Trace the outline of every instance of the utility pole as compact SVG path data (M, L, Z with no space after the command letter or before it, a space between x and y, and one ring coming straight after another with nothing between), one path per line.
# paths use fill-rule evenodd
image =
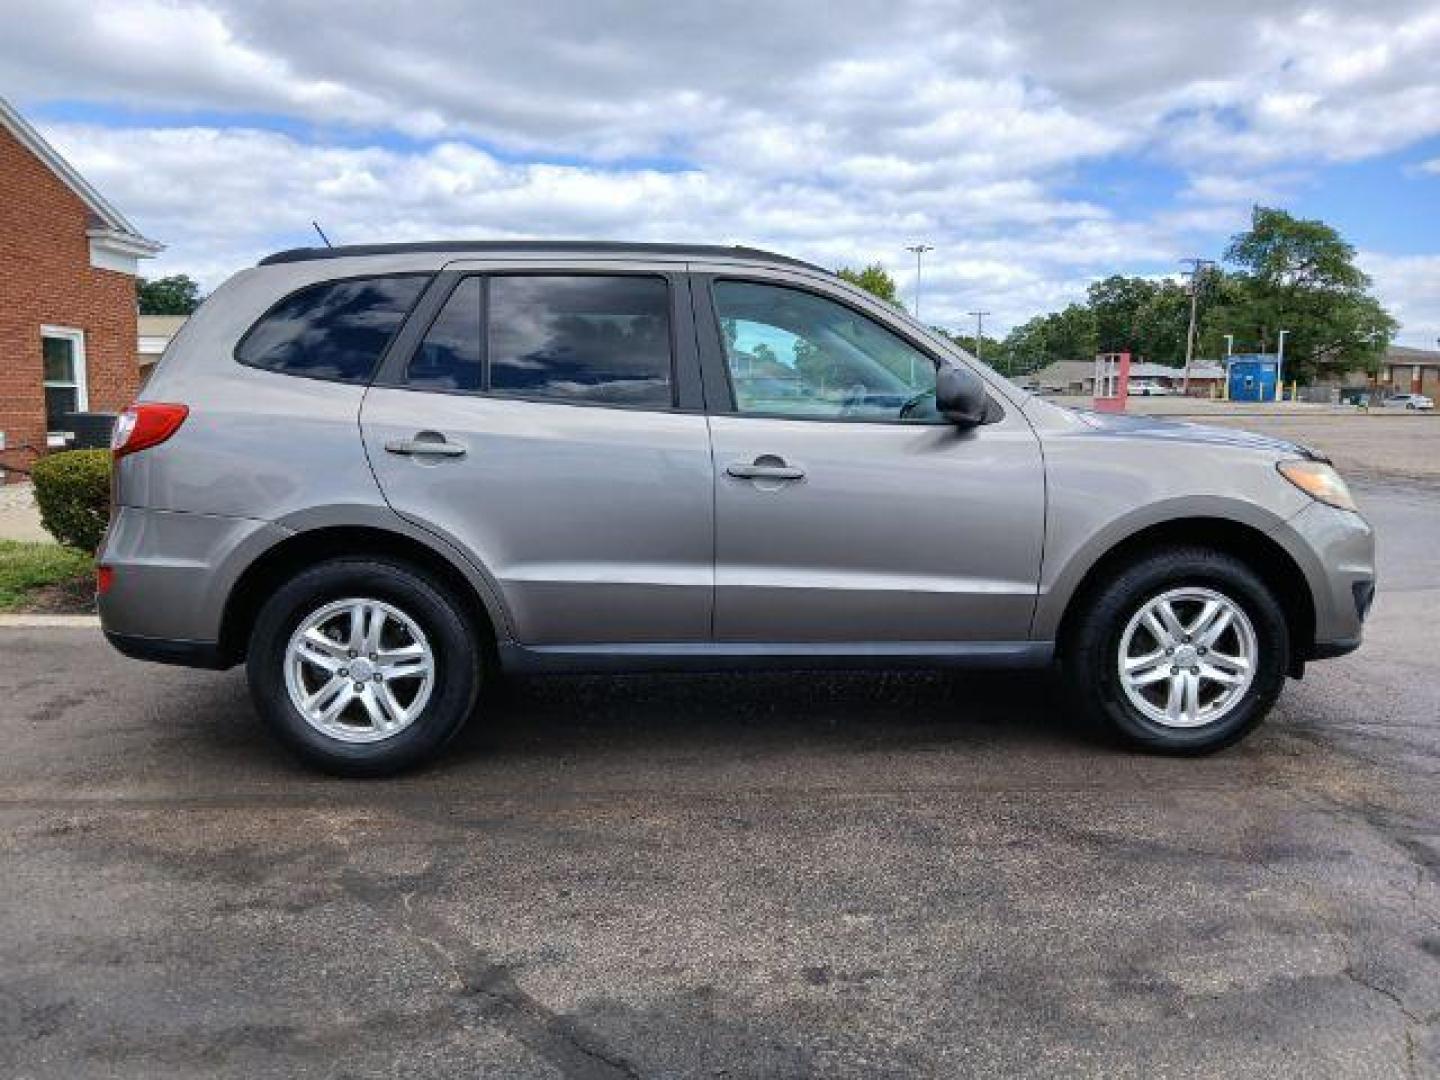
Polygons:
M914 253L916 262L914 298L914 316L918 322L920 318L921 286L921 261L924 254L934 250L933 246L922 243L906 246L905 250Z
M983 362L983 318L991 313L987 311L974 311L966 313L975 317L977 328L975 353L977 361Z
M1285 338L1291 332L1287 329L1279 329L1278 334L1277 377L1276 401L1283 401L1283 371Z
M1186 356L1182 386L1182 393L1188 396L1191 370L1195 342L1198 300L1201 275L1204 269L1214 265L1214 261L1201 258L1187 258L1180 261L1191 265L1190 278L1190 309L1186 343Z

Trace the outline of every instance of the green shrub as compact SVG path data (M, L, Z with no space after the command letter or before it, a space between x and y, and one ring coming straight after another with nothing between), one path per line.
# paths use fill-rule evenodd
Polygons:
M110 496L111 454L105 450L76 450L48 455L35 463L32 469L35 496L40 512L42 525L61 544L92 554L99 546L108 521Z

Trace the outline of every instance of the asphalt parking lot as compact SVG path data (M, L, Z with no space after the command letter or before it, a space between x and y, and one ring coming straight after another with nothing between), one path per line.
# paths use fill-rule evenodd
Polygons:
M1057 1076L1416 1076L1440 1073L1440 680L1440 485L1412 480L1359 483L1357 493L1381 533L1381 590L1364 650L1291 682L1269 724L1242 746L1206 760L1177 760L1120 753L1078 733L1046 679L888 673L535 680L510 687L437 768L394 782L347 783L306 774L272 746L253 722L240 673L202 673L127 663L89 630L0 630L0 1074L8 1076Z

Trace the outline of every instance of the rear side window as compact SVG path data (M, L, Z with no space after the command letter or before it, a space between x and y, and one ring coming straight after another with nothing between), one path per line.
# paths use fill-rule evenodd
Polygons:
M668 284L663 278L643 276L545 276L505 275L489 279L487 356L490 392L494 394L651 408L669 408L673 403Z
M369 382L381 355L429 279L429 275L402 275L367 278L354 278L312 285L293 293L274 307L249 330L236 348L236 359L243 364L277 372L351 383Z
M409 362L405 384L416 389L477 391L483 389L480 340L482 280L476 276L460 280Z

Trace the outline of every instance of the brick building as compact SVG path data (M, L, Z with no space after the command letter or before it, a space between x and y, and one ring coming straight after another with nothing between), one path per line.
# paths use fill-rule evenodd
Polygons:
M130 403L138 384L135 278L139 259L153 256L163 246L143 236L81 176L4 100L0 97L0 440L0 465L24 466L47 448L65 444L66 414L75 411L115 411Z
M1378 381L1387 392L1393 394L1424 394L1440 401L1440 351L1401 346L1389 346L1382 362Z

